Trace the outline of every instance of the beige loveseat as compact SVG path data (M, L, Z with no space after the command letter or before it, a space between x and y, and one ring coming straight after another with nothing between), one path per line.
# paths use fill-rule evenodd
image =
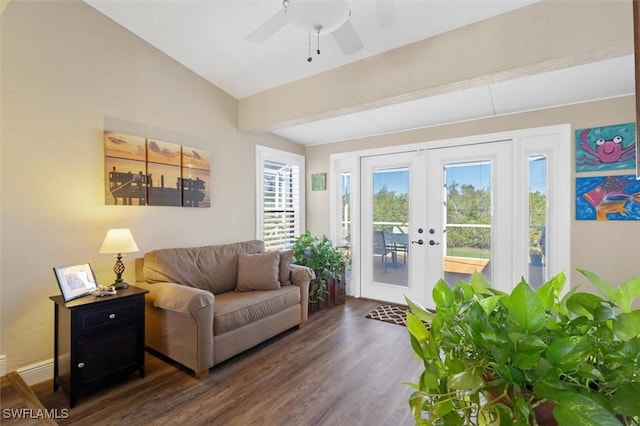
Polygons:
M311 269L291 264L291 251L265 251L263 241L255 240L224 245L187 248L160 249L146 253L144 257L136 259L136 285L149 290L146 299L145 341L147 346L193 370L198 378L208 375L209 368L282 332L296 326L301 328L307 318L309 282L315 277Z

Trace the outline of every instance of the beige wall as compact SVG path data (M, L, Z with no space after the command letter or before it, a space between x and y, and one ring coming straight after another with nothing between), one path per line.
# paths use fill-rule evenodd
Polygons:
M473 121L351 141L307 147L307 226L313 233L330 235L330 217L326 211L329 201L329 191L315 192L309 190L310 174L330 171L330 154L382 147L439 140L568 123L573 129L631 122L635 121L635 101L633 96L613 99ZM571 216L571 266L592 270L616 285L633 276L640 275L640 222L613 221L609 222L576 221L574 207L564 214ZM572 281L574 285L585 282L578 273L572 272ZM572 169L572 183L575 178L575 167L572 163L565 166Z
M51 267L59 265L92 262L101 283L112 282L114 258L97 253L108 227L130 227L140 249L138 255L155 248L231 242L255 237L255 195L254 152L256 143L303 154L303 147L275 136L243 134L237 130L237 101L131 34L80 1L31 1L11 0L1 17L2 101L0 180L1 186L1 265L0 292L1 328L0 354L7 354L7 371L52 358L53 352L53 303L47 298L59 292ZM123 131L202 148L210 152L212 160L211 208L145 207L104 206L103 133L105 129ZM133 254L125 258L127 280L133 281Z

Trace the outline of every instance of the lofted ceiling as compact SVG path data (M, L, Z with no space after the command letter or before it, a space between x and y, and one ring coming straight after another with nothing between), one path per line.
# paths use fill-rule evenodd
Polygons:
M309 62L309 35L302 29L288 24L262 43L250 43L245 37L283 8L281 0L144 0L128 1L106 0L83 0L89 5L237 99L241 99L443 33L533 4L540 0L349 0L351 15L349 19L364 45L363 49L346 56L330 35L320 36L321 54ZM634 94L634 60L630 55L466 89L446 94L419 99L277 129L273 133L302 144L317 144L395 132L417 128L625 95ZM311 49L316 50L314 37Z

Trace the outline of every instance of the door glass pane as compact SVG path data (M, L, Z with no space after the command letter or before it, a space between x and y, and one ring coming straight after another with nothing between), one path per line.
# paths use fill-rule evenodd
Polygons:
M351 172L342 172L341 175L341 238L339 246L350 246L351 242Z
M529 171L529 242L528 246L529 254L529 283L532 287L537 288L546 281L545 260L547 253L546 241L547 219L547 184L546 179L547 157L544 155L532 155L528 157Z
M378 169L373 172L373 200L372 204L373 242L373 281L376 282L408 287L409 240L408 236L409 224L409 167L404 168Z
M491 237L492 233L491 224L491 163L487 161L467 163L447 163L444 168L445 196L444 214L445 222L443 256L444 278L450 285L454 285L457 280L469 280L473 272L477 270L490 280L491 276Z
M351 198L351 172L342 172L341 175L341 214L340 212L341 229L339 246L343 249L346 255L350 257L351 241L351 226L352 222L351 213L352 209ZM345 280L351 280L351 268L347 268Z

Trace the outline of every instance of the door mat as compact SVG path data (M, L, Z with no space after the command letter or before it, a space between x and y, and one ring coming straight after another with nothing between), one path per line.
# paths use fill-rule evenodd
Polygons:
M406 326L406 313L407 309L406 307L386 305L381 305L374 310L370 312L366 315L366 318L374 319L395 324L400 325Z

